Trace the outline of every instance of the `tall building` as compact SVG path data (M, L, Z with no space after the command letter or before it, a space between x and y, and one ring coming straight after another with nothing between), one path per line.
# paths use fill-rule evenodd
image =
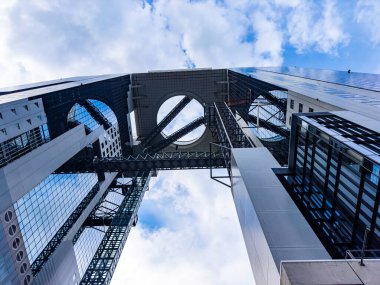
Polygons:
M334 259L355 258L365 243L367 256L377 257L380 237L379 138L380 76L376 75L297 68L238 68L165 71L131 74L78 77L0 89L0 284L109 284L129 232L138 220L137 213L150 179L158 170L210 168L210 177L231 189L256 284L297 284L297 272L304 272L308 260L326 260L307 267L324 266ZM176 129L172 128L175 117L198 101L202 110L190 121ZM343 270L346 280L357 277L364 273L352 266ZM226 176L218 175L217 168L226 168ZM133 124L136 128L137 138L132 135ZM289 260L305 260L300 264ZM335 268L346 266L340 262Z

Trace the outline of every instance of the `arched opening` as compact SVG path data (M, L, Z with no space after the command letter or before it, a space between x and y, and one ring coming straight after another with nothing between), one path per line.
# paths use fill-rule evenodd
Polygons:
M117 120L116 116L110 107L104 103L98 100L91 99L87 99L75 104L70 110L67 117L67 121L70 129L80 124L84 124L87 132L93 131L102 125L107 129L112 126L117 125Z

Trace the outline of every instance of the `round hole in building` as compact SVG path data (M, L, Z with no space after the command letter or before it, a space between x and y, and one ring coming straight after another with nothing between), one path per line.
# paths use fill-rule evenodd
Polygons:
M8 222L12 219L13 215L11 211L7 211L5 214L5 221Z
M24 255L24 253L21 249L17 254L16 256L16 260L19 262L23 259Z
M20 268L20 273L22 273L22 274L26 272L27 268L27 264L25 263L23 263Z
M24 279L24 285L28 285L29 284L31 280L31 276L30 275L26 275Z
M9 228L9 235L13 236L15 233L17 228L16 225L12 224Z
M13 248L16 249L19 247L20 243L21 242L19 238L16 237L13 242L12 245Z
M197 141L204 133L206 129L205 124L199 122L204 118L204 108L198 100L190 98L184 99L188 96L182 95L178 95L172 97L168 99L161 105L157 114L157 124L159 124L169 113L173 111L178 104L183 104L184 106L182 110L178 113L162 131L161 134L164 138L168 138L176 132L181 129L192 124L196 127L188 133L183 136L174 142L175 145L188 145L193 143ZM190 101L185 104L186 101Z

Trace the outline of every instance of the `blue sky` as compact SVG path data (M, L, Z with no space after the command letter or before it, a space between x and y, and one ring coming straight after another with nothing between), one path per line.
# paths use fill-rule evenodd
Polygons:
M115 1L88 0L74 1L50 0L8 0L0 2L0 87L72 76L111 73L145 72L149 70L200 67L277 66L282 65L380 73L380 0L292 0L161 0L143 1L135 0ZM112 284L157 284L157 279L166 284L252 284L252 278L231 196L227 189L209 180L207 171L180 172L162 172L154 179L141 209L139 224L132 231Z

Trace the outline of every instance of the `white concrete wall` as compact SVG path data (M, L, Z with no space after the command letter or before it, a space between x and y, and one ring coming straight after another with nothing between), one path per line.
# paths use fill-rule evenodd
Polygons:
M336 111L343 110L343 109L334 105L323 102L315 98L314 98L307 96L291 91L288 92L287 107L286 124L290 129L291 125L290 119L293 113L299 113L299 103L303 104L303 109L302 113L307 113L309 112L309 108L313 108L313 112L321 112ZM291 100L293 100L294 104L293 110L291 107Z
M63 241L60 245L54 252L50 257L48 262L42 267L42 269L33 281L33 285L50 285L55 284L66 285L79 284L80 278L73 245L71 241Z
M6 104L0 105L0 143L6 141L30 130L38 127L46 123L46 117L43 106L42 99L28 100L21 100L14 102L11 104Z
M272 169L281 167L266 148L232 149L232 192L239 219L255 280L257 285L270 285L279 284L280 280L279 270L281 260L314 259L330 259L329 255L322 244L277 178Z

